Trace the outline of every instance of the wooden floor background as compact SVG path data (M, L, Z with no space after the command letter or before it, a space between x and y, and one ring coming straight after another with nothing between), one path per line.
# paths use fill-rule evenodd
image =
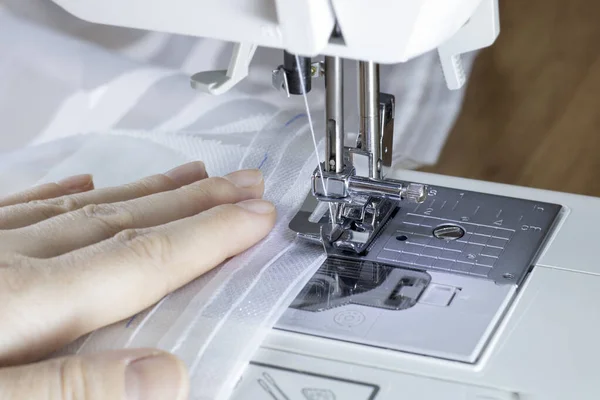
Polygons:
M438 164L425 170L443 174L596 196L600 196L600 2L588 0L500 0L501 32L497 42L491 47L482 51L476 61L465 99L463 110L448 140Z

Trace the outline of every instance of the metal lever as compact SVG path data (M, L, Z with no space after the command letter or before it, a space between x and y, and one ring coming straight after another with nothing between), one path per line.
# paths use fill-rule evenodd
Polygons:
M382 165L386 167L391 167L393 159L393 149L394 127L395 105L395 96L385 93L380 93L380 106L379 104L381 127L381 145L380 145Z

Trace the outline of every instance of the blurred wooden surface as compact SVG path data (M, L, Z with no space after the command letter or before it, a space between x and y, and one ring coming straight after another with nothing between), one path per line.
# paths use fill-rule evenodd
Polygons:
M600 197L600 2L585 0L500 0L501 34L493 46L481 52L476 61L464 102L464 107L437 165L425 170L443 174L591 195Z

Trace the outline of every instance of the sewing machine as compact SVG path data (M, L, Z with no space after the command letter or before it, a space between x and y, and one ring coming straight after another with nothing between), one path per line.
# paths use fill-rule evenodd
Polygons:
M216 38L236 42L227 71L202 71L191 78L193 88L216 95L224 93L245 77L257 45L283 49L282 65L273 67L272 84L286 96L306 94L321 77L326 87L326 146L311 180L311 192L290 226L308 245L324 246L329 256L277 323L239 383L232 399L380 400L405 399L486 400L532 400L595 399L600 397L600 384L595 383L600 350L595 344L600 334L600 318L592 309L600 292L596 226L600 218L600 199L393 169L394 97L379 90L379 63L400 63L436 48L449 89L458 89L466 82L459 55L493 44L499 32L497 0L144 0L105 0L101 2L77 0L53 0L73 14L94 22ZM358 62L360 121L358 140L348 143L344 121L344 62Z

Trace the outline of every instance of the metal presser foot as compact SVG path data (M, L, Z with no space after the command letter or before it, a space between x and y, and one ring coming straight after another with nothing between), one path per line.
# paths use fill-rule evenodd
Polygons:
M329 254L344 253L362 255L368 251L369 246L389 220L394 216L400 204L404 202L421 203L426 199L426 187L420 184L406 183L394 180L382 180L357 176L354 167L346 166L342 173L322 172L322 168L317 168L312 177L312 192L308 196L301 210L290 223L290 228L298 233L300 237L323 244Z

